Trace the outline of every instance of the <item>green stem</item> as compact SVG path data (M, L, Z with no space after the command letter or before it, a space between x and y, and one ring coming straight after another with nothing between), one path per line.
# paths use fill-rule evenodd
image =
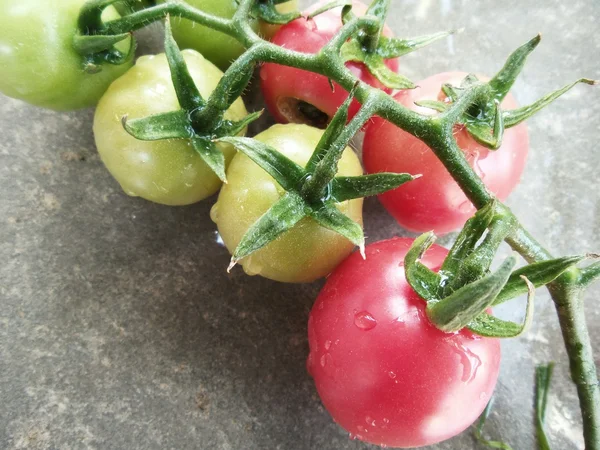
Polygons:
M584 269L581 270L581 274L580 281L583 288L588 286L600 278L600 262L595 262L597 263L592 264Z

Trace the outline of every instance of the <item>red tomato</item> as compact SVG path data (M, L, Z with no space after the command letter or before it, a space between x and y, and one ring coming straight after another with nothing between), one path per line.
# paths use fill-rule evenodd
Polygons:
M407 238L396 238L378 242L367 247L365 260L357 253L352 254L330 275L309 316L308 335L310 350L307 365L323 403L336 422L351 433L351 437L375 444L405 448L429 445L455 436L474 422L489 401L497 380L500 361L500 345L498 340L478 337L466 330L454 333L444 333L433 326L425 315L425 302L414 292L405 279L403 259L414 240ZM421 262L437 271L448 251L434 244Z
M262 90L267 107L278 122L285 123L303 123L324 128L330 119L347 97L347 92L335 83L333 92L327 78L321 75L290 67L270 63L263 66L260 73ZM340 7L319 15L310 20L300 18L282 27L272 39L274 43L285 48L306 53L317 53L333 36L342 26ZM371 85L389 92L369 71L363 64L351 62L346 65L357 78ZM353 12L358 15L364 14L367 8L362 2L354 1ZM398 71L398 58L385 62L392 71ZM355 100L350 107L350 118L358 111L360 104ZM385 27L383 35L392 36L391 30ZM313 10L321 4L317 4L308 10Z
M363 145L363 157L366 170L370 173L389 171L422 174L421 178L380 196L381 202L404 228L418 232L433 230L439 234L457 230L475 212L475 208L431 150L421 140L377 117L368 127ZM459 146L463 149L466 158L491 192L502 201L506 199L519 181L525 165L529 144L527 126L523 123L505 130L502 147L494 152L477 143L463 127L457 127L454 134ZM433 110L417 107L413 102L423 100L444 100L445 96L441 91L441 85L447 82L458 86L467 73L449 72L435 75L418 83L419 88L400 92L394 97L398 102L410 109L426 114L433 114ZM512 109L518 107L514 99L509 93L501 105L506 109Z

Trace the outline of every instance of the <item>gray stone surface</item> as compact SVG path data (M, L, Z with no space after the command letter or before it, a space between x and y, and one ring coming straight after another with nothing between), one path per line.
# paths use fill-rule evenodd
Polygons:
M367 449L334 424L321 405L305 368L307 315L321 284L285 285L246 276L240 269L227 274L228 252L215 242L215 229L208 215L213 199L185 208L163 207L125 196L103 167L96 152L91 129L93 111L60 114L43 110L0 96L0 449ZM515 95L522 104L583 75L600 79L600 38L597 32L600 4L596 1L394 0L391 24L397 33L406 36L465 26L464 34L403 59L402 70L415 80L449 68L492 74L510 51L539 31L545 37L516 85ZM557 255L600 249L599 180L600 90L580 86L530 122L531 152L523 181L509 201L525 225ZM558 361L548 417L551 441L556 449L583 449L575 391L568 379L568 369L554 310L546 292L539 290L535 326L525 337L503 343L504 357L495 410L489 423L488 435L508 441L517 449L533 449L533 366L549 360ZM366 202L366 229L370 241L404 234L374 199ZM596 345L600 343L599 313L593 307L600 293L598 286L588 292L590 332ZM479 449L468 432L434 449ZM503 316L520 318L522 302L502 308ZM142 35L160 43L159 26Z

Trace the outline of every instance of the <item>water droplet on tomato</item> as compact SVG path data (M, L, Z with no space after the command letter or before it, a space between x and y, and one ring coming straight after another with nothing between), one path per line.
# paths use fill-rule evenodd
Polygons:
M373 329L377 324L376 319L367 311L363 311L355 313L355 317L354 322L356 327L363 330L367 331Z
M326 365L326 356L324 355L322 355L320 359L320 363L322 367L325 367Z
M211 220L215 223L217 223L218 219L218 209L219 209L217 204L216 204L211 208L210 212L210 216Z
M463 367L463 373L461 378L461 382L468 383L474 380L477 374L478 369L482 363L480 358L476 354L459 342L458 343L454 337L446 340L460 357L460 362Z
M330 340L326 340L324 345L325 349L325 350L329 350L331 346L331 342Z
M217 231L215 231L215 241L218 245L223 246L224 246L224 242L219 232Z
M368 425L374 427L376 426L376 421L369 416L366 416L365 420Z
M458 208L460 212L465 213L471 213L475 211L475 208L472 203L468 200L460 204Z
M397 375L396 374L395 372L391 371L389 371L388 374L390 378L395 379Z
M389 424L390 420L386 418L383 418L383 422L386 424Z

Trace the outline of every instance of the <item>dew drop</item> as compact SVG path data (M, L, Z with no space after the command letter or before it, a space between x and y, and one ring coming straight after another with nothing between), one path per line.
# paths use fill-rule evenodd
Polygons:
M324 346L325 350L329 350L331 346L331 342L330 340L326 340Z
M386 418L384 418L382 419L385 424L389 424L390 420Z
M470 213L475 211L475 209L471 202L467 200L460 204L458 208L460 212L465 213Z
M367 424L368 425L374 427L376 426L376 421L369 416L366 416L365 420Z
M377 324L376 320L368 311L363 311L355 313L354 323L357 328L367 331L373 329Z
M210 212L210 216L211 220L215 223L217 223L218 219L218 209L219 209L217 204L216 204L211 208Z
M397 375L396 374L395 372L391 371L389 371L388 374L390 378L395 379Z
M322 355L320 359L320 363L322 367L325 367L326 365L326 356L324 355Z
M461 378L461 382L468 383L474 380L477 374L478 369L482 363L479 357L469 349L452 338L447 340L446 340L460 357L460 361L463 367L463 373Z

